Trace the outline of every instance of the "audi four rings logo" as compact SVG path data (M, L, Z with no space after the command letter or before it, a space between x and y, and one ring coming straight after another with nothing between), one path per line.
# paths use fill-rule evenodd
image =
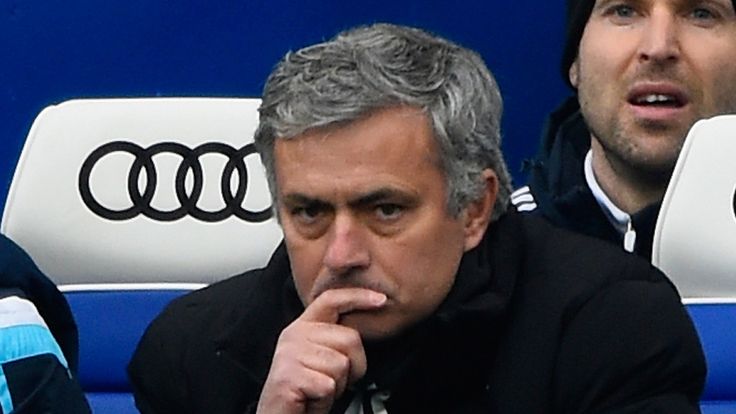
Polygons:
M247 156L256 152L252 143L238 149L224 143L211 142L200 145L193 149L179 143L171 142L161 142L146 148L127 141L115 141L103 145L93 151L85 160L80 170L78 182L80 194L85 205L98 216L111 220L120 221L131 219L141 214L151 219L166 222L178 220L188 215L205 222L215 222L222 221L234 215L243 220L256 223L268 220L272 215L271 209L267 208L259 211L251 211L242 207L247 192L248 174L245 160ZM105 207L96 200L90 188L90 174L95 165L102 157L116 152L129 153L135 158L128 172L127 181L127 190L132 203L131 207L116 210ZM151 205L157 186L157 171L152 157L162 153L168 153L180 156L181 160L176 172L174 187L179 206L172 210L160 210ZM200 162L200 157L206 154L223 154L228 160L223 169L220 179L220 189L225 207L215 211L207 211L197 206L204 185L203 168ZM143 170L145 170L146 184L144 190L140 191L138 183ZM193 178L191 189L186 189L185 181L190 170ZM237 186L233 194L230 183L236 171L238 176Z

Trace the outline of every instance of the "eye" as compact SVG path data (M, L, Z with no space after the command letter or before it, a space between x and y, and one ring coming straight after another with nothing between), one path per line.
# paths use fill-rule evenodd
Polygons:
M632 18L635 14L635 10L630 6L622 4L618 4L620 5L615 5L611 7L610 12L614 16L622 18Z
M316 223L323 214L325 209L321 206L316 204L295 207L290 210L290 213L300 224L307 225Z
M691 13L692 18L700 20L705 20L714 19L716 16L714 12L706 8L704 8L700 7L693 10Z
M380 220L387 221L391 221L400 218L404 211L403 207L397 204L387 203L376 205L375 210L376 214Z
M609 17L614 24L628 24L632 19L636 18L639 14L637 10L632 6L628 4L622 3L615 3L603 9L603 15Z
M687 17L694 25L705 28L710 28L715 26L722 20L721 17L723 16L717 7L717 3L713 6L709 4L704 6L702 5L694 7L687 12Z

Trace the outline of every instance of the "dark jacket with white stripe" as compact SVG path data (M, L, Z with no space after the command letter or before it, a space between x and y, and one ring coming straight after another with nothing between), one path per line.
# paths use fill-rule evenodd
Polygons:
M537 218L510 212L492 225L480 245L463 256L453 289L435 314L405 335L380 345L366 345L368 372L357 388L373 383L391 394L385 405L389 414L424 413L570 414L581 413L696 413L705 375L704 357L696 334L674 288L665 276L643 260L604 243L556 228ZM266 268L236 276L174 301L147 329L128 368L137 404L143 414L180 413L240 414L253 411L267 375L279 333L303 311L291 279L289 260L283 245L275 253ZM337 401L331 413L342 413L354 394L350 390Z
M0 375L0 413L59 414L90 413L90 408L75 377L78 357L78 339L77 328L66 300L53 283L36 266L28 255L10 239L0 234Z
M569 98L548 117L538 152L534 159L525 162L524 168L528 175L528 184L515 192L512 201L518 210L540 215L557 226L590 236L611 242L622 248L624 244L624 236L615 229L599 206L585 180L583 163L586 154L590 148L590 134L579 109L577 98L573 96ZM637 235L634 251L648 260L650 259L654 234L660 203L656 203L632 215L632 226Z

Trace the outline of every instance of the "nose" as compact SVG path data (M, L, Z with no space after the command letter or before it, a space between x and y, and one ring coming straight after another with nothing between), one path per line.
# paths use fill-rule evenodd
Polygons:
M672 62L678 60L680 55L680 49L679 28L677 17L674 12L663 7L653 9L650 16L644 28L644 32L639 47L639 57L640 61L659 63Z
M370 253L363 238L363 230L360 222L353 217L347 214L337 214L330 230L330 236L323 260L324 265L335 275L347 274L362 269L367 268L370 263Z

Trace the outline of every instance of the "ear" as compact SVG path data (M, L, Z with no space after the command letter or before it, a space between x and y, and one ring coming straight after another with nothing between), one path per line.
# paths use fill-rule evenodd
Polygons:
M571 65L568 72L568 77L571 85L576 89L578 88L579 76L579 60L580 59L576 58Z
M478 245L482 239L489 225L494 206L498 192L498 179L496 174L492 169L487 169L482 172L485 185L482 197L477 200L470 203L464 212L465 224L465 239L464 250L467 251L472 249Z

